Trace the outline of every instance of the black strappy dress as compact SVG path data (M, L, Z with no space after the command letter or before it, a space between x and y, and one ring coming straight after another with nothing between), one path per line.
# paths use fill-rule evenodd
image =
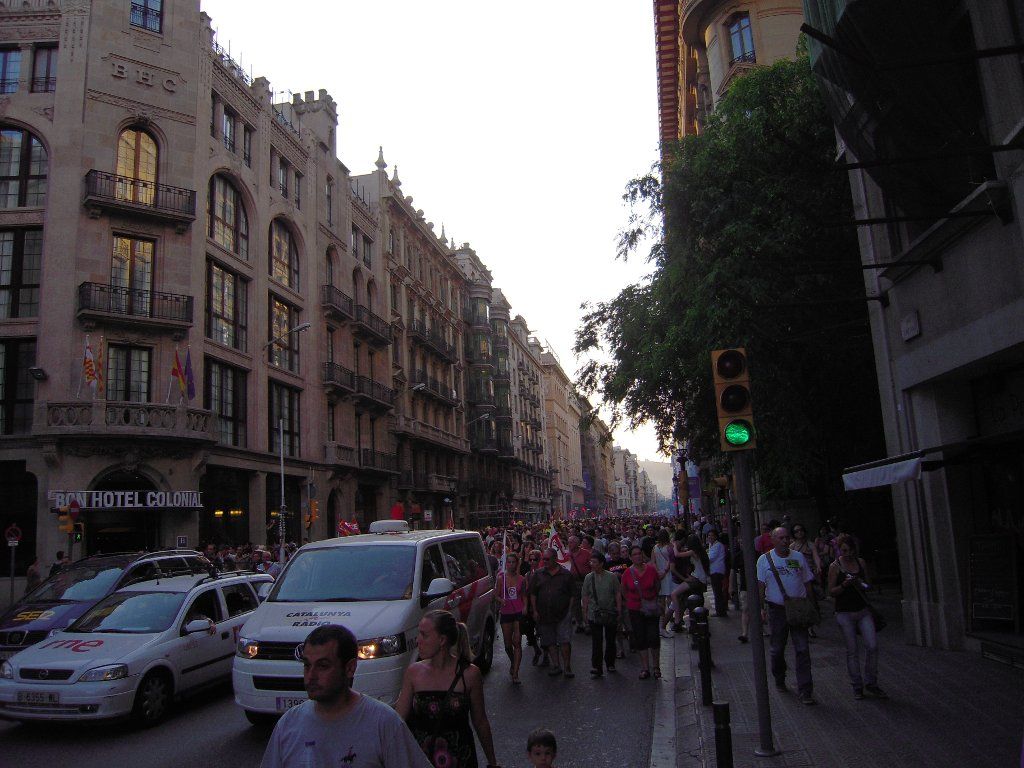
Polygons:
M413 696L408 726L434 768L478 768L476 749L470 718L470 699L464 679L465 665L459 664L455 678L447 691L416 691ZM462 691L455 690L461 684Z

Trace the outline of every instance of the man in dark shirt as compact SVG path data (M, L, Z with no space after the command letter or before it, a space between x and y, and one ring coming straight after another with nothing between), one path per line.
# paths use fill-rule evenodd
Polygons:
M570 609L574 587L574 577L558 564L556 550L548 548L541 555L542 568L531 581L530 594L532 614L537 624L540 643L556 665L550 670L549 675L554 676L564 673L567 679L575 676L571 668L571 628ZM561 653L562 665L557 667L559 649Z

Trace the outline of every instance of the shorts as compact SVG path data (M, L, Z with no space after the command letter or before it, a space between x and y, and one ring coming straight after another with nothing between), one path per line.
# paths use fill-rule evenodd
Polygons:
M521 622L523 619L523 613L519 612L518 613L504 614L500 614L500 624L509 624L517 622Z
M650 616L638 611L630 610L629 614L632 631L630 635L630 648L635 651L641 651L660 647L659 622L660 617L656 615Z
M539 623L537 627L539 642L542 647L546 647L570 643L572 634L572 627L571 616L567 613L565 617L556 623Z

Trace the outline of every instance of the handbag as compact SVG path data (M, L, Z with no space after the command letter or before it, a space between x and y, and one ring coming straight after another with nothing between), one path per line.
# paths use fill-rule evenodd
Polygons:
M888 622L882 613L872 605L861 587L855 580L854 585L855 590L860 594L875 625L875 631L880 632L886 627ZM842 569L841 565L840 570Z
M817 604L808 597L792 597L788 595L777 569L774 563L771 550L764 554L777 581L784 598L784 605L787 624L792 627L799 628L808 628L819 624L821 620L820 614Z

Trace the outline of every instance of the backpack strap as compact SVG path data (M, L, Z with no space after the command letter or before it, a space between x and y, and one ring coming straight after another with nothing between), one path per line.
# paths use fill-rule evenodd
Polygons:
M784 599L788 596L780 576L774 563L772 554L774 550L770 550L763 555L767 558L770 568L776 579Z

